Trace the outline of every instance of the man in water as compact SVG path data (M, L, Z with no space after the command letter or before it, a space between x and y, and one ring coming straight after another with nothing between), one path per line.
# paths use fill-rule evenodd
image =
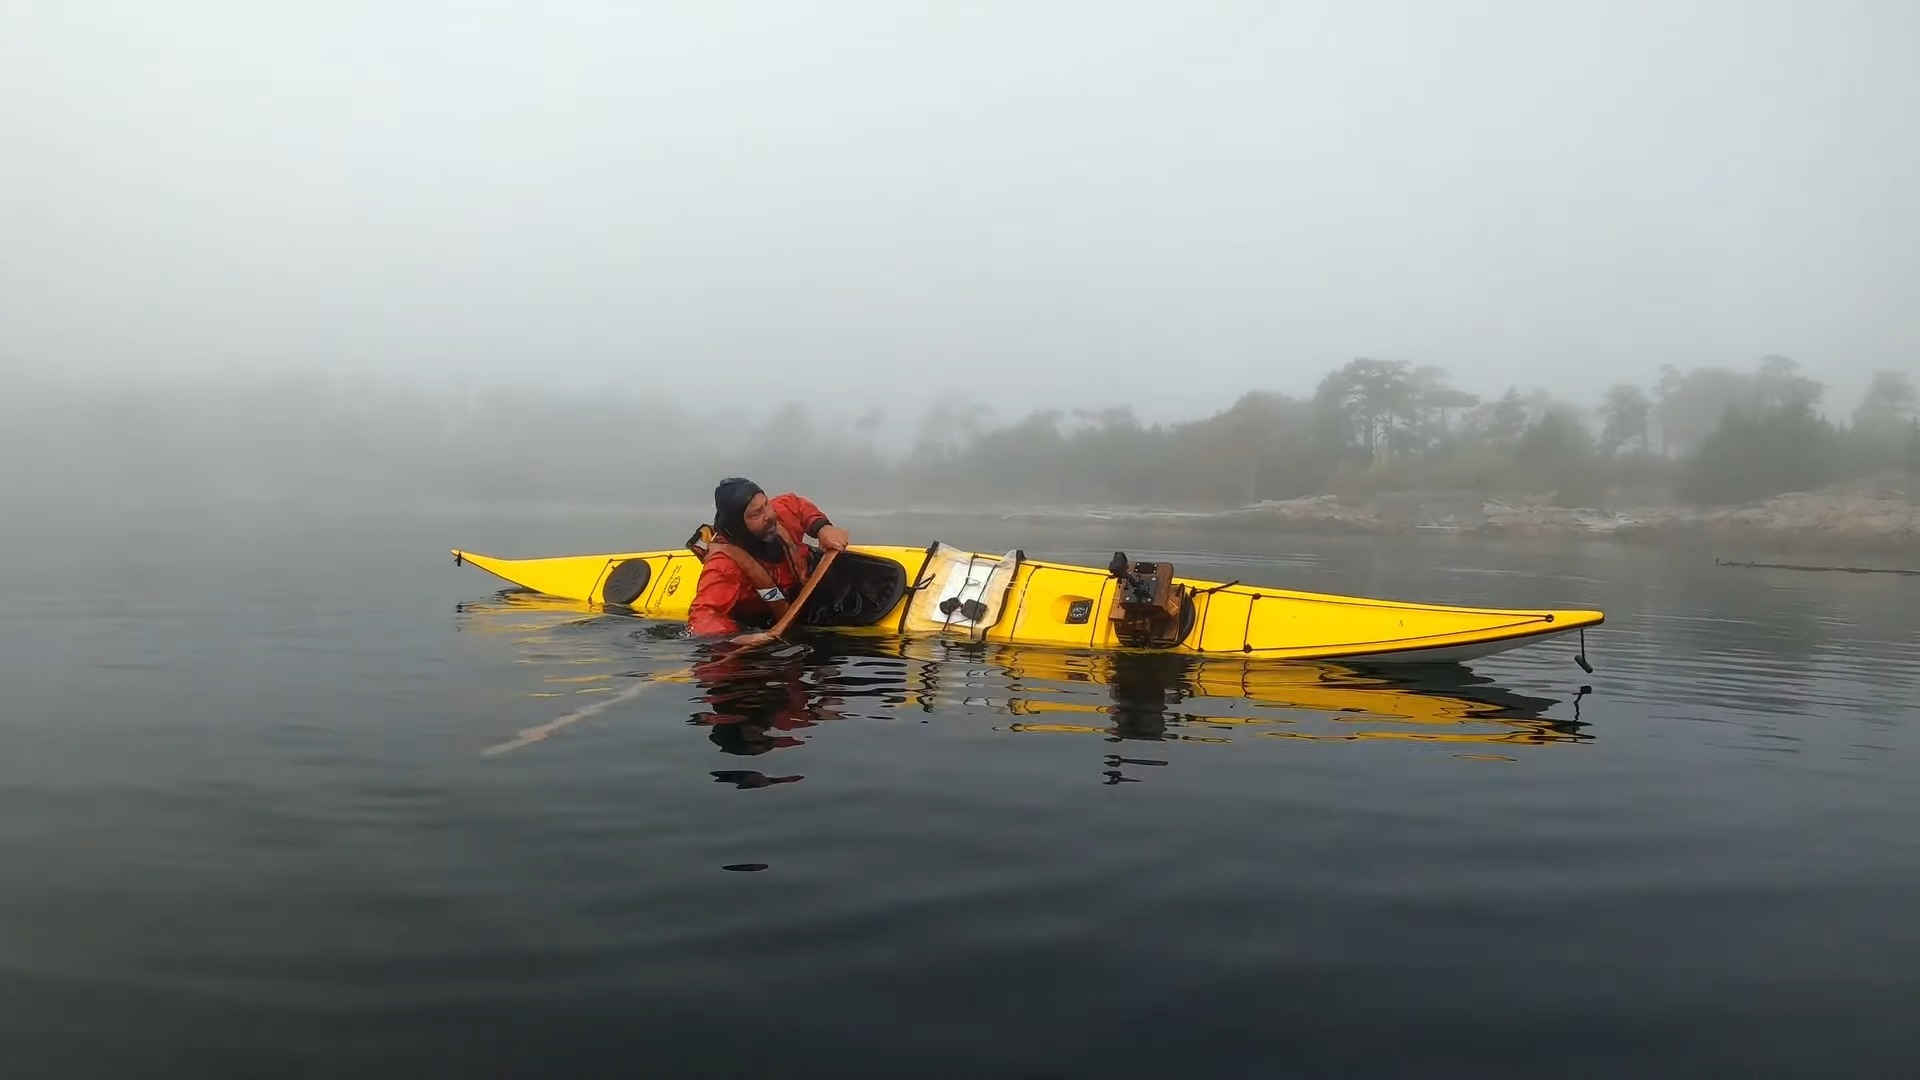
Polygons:
M798 494L786 493L769 498L758 485L742 477L726 478L715 490L713 531L689 613L689 631L696 637L731 635L734 642L750 646L774 640L766 631L798 592L811 570L811 554L802 537L815 537L823 551L845 550L849 539L846 530L833 524L815 504Z

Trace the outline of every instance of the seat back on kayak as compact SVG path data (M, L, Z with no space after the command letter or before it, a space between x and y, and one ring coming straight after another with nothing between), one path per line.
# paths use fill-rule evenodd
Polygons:
M905 634L933 634L964 633L977 639L998 621L1023 556L1017 548L998 557L962 552L936 542L931 549L917 581L900 629Z

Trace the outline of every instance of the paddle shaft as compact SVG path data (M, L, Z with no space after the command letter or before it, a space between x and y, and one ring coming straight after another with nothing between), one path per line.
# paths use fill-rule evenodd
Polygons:
M803 606L839 553L837 550L829 550L810 574L800 590L783 614L768 632L774 638L781 638L799 614Z

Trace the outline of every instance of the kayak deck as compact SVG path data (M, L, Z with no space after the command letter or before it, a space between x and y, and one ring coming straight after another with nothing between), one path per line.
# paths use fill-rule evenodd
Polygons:
M834 562L800 619L803 625L841 630L953 637L985 642L1110 650L1130 648L1110 614L1120 608L1126 583L1111 570L1028 559L1016 551L1001 555L961 552L936 544L925 548L854 544ZM1455 662L1483 657L1603 623L1603 612L1573 609L1487 609L1313 593L1170 575L1180 599L1178 627L1156 651L1265 659L1364 659L1370 662ZM685 620L701 569L699 557L686 549L506 560L453 548L456 563L470 563L519 587L557 598L627 611L645 618Z

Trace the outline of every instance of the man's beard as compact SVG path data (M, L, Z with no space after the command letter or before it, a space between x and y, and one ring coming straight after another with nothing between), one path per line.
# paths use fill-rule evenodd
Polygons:
M785 550L778 520L774 519L763 530L758 532L745 528L743 522L742 531L746 535L741 538L741 546L763 561L773 562L784 558Z

